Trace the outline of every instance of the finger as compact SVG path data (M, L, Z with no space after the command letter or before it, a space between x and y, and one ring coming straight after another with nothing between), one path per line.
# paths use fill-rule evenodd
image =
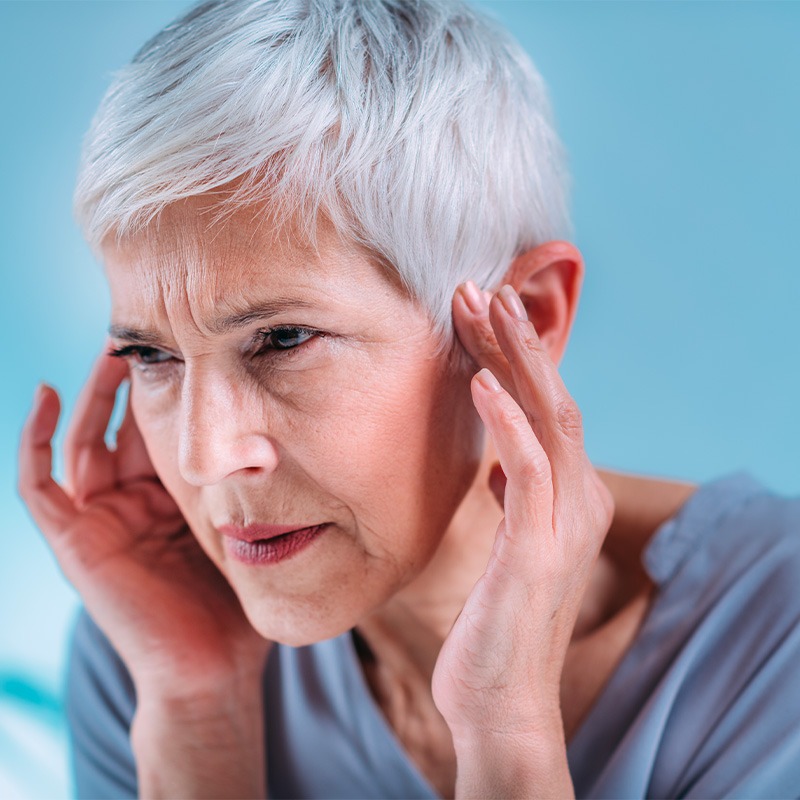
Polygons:
M513 380L507 360L500 347L489 319L489 292L481 292L471 280L459 286L455 292L452 305L454 325L458 338L480 368L488 368L505 389L514 396Z
M105 436L115 403L117 390L127 371L127 364L103 352L96 360L91 372L79 395L65 439L64 449L67 484L75 497L81 500L113 487L115 482L114 459L105 442Z
M504 286L491 301L489 315L498 343L508 362L515 389L515 395L549 458L556 487L556 494L573 491L582 491L587 459L584 449L582 417L577 405L567 390L556 367L530 321L516 292L509 286ZM571 498L565 494L564 501L569 502Z
M126 483L143 478L148 479L156 478L156 474L148 454L140 431L134 417L132 403L131 388L129 392L125 415L116 436L117 440L116 459L117 479L119 483Z
M60 403L57 393L49 386L41 385L36 393L33 406L22 431L19 449L19 468L18 491L28 508L36 524L48 539L66 529L78 513L68 496L52 477L52 437L55 431L60 413Z
M510 394L503 389L489 370L483 368L472 380L471 388L474 403L496 448L501 468L506 478L504 504L507 530L512 537L524 536L532 531L552 530L553 489L551 468L546 454L530 426L524 412Z

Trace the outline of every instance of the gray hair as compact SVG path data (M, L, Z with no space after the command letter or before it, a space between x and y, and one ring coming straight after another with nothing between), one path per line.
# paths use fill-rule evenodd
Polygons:
M472 278L482 289L497 286L514 257L541 242L569 235L566 175L543 81L521 47L497 24L457 0L212 0L198 4L151 39L113 80L86 135L75 199L76 217L95 250L110 233L120 238L143 229L171 202L208 192L223 192L228 208L267 200L273 222L300 221L311 240L321 213L342 233L367 249L429 310L436 330L451 334L450 300L457 283Z

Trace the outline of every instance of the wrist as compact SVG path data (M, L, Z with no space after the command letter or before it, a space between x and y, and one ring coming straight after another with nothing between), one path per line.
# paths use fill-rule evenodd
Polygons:
M558 728L544 726L524 732L498 731L462 731L454 739L457 767L456 798L494 798L567 797L574 796L568 767L563 729L559 724Z
M228 742L232 745L240 738L246 738L262 725L263 710L261 677L247 681L230 678L213 686L176 688L143 684L136 687L137 705L131 729L132 745L144 748L155 738L179 731L191 731L198 747L206 740L218 748Z
M140 696L137 689L137 708L131 727L131 745L135 757L141 797L265 797L265 748L262 690L260 681L244 685L231 682L196 694L157 693L149 687Z
M217 708L226 701L234 704L262 691L262 681L270 646L265 642L265 646L255 654L246 653L246 657L217 656L213 658L195 657L181 662L169 657L150 659L145 667L132 665L129 668L135 688L138 706L173 707L177 713L190 713L193 707L201 710Z
M547 749L552 746L564 746L564 723L558 698L538 698L537 702L523 705L517 696L506 703L499 699L495 706L499 713L462 715L459 720L446 719L457 751L469 752L505 743L514 748L521 746ZM513 708L513 711L499 711L503 708Z

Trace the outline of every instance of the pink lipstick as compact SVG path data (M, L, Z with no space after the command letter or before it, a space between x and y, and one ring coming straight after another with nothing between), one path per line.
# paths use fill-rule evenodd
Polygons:
M255 524L244 527L232 525L224 525L219 527L226 553L231 557L243 563L256 565L277 563L286 559L313 543L329 525L328 523L300 528L294 526L280 526L264 524Z

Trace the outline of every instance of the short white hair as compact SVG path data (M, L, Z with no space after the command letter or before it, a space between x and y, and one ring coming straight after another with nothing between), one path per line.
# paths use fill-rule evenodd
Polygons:
M497 286L515 256L544 241L568 236L567 177L543 81L524 51L498 24L458 0L212 0L198 4L151 39L113 80L86 135L75 199L76 217L95 250L110 233L120 238L144 229L167 205L191 196L234 188L225 195L230 206L268 201L273 221L299 220L311 238L322 213L342 234L369 249L428 310L438 332L452 334L450 303L455 285L469 278L485 289Z

